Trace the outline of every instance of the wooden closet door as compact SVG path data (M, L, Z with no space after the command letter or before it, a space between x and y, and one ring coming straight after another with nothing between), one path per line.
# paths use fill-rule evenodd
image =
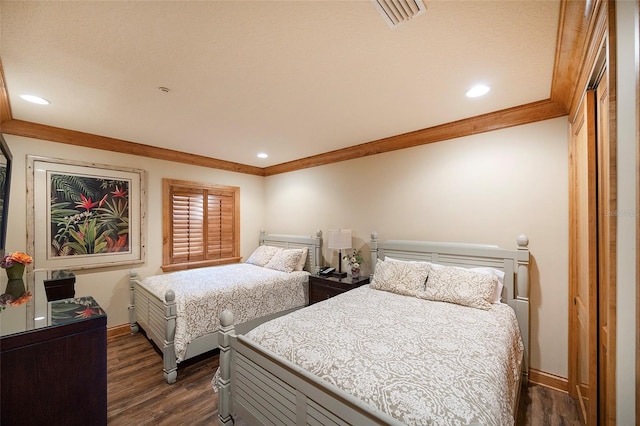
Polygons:
M617 206L616 187L617 183L615 158L616 154L615 144L611 142L609 137L610 127L608 74L606 68L596 89L597 142L598 192L598 303L599 307L598 318L598 349L599 425L615 425L615 341L616 323L615 319L616 305L616 272L615 268L616 248L616 218Z
M571 125L570 144L571 196L570 215L570 293L572 305L570 311L570 367L574 371L570 376L570 393L579 399L586 423L597 425L598 397L598 357L597 252L596 140L595 99L595 91L587 91L574 121Z

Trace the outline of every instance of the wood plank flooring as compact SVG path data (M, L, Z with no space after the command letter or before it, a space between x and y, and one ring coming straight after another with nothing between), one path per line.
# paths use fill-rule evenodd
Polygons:
M217 425L217 395L212 391L211 380L218 366L218 355L206 355L180 364L177 380L173 385L166 384L162 375L162 359L160 354L143 334L111 337L107 341L108 355L108 410L107 419L109 425L174 425L178 424L201 425ZM576 402L566 394L538 385L532 385L522 390L517 426L576 426L581 424Z
M218 366L218 356L201 357L180 364L177 382L171 385L166 383L162 374L162 356L143 334L139 334L110 338L107 343L108 357L108 369L107 373L108 389L107 393L108 403L107 423L111 425L174 425L178 424L201 425L217 425L217 396L211 388L211 380Z
M543 386L535 384L530 384L530 386L522 389L519 405L517 425L528 426L536 426L540 425L549 426L578 426L583 425L578 406L578 402L565 393Z

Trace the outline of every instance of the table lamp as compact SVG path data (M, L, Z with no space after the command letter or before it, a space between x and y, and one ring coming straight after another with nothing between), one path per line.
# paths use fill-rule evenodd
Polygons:
M339 252L338 272L333 274L333 275L341 278L346 277L347 273L342 271L342 249L348 249L352 247L352 233L350 229L334 229L328 231L328 245L329 249L337 249Z

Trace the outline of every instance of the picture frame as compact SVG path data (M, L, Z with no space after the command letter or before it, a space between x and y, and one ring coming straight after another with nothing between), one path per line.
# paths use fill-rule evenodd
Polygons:
M27 241L34 258L34 269L50 271L63 269L77 270L143 263L146 259L146 175L145 170L27 155L27 162Z

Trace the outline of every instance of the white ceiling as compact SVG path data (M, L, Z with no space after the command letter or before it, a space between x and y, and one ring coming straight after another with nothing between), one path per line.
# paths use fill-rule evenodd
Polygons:
M560 0L445 1L427 0L425 14L391 30L370 1L165 1L43 2L0 1L0 52L13 118L261 167L265 167L477 115L545 99L550 96L559 14ZM467 99L464 92L479 81L491 86L491 92L483 98ZM24 93L37 94L53 102L47 106L31 105L18 97ZM255 157L262 150L270 155L266 160ZM169 93L160 92L160 85L170 89Z

